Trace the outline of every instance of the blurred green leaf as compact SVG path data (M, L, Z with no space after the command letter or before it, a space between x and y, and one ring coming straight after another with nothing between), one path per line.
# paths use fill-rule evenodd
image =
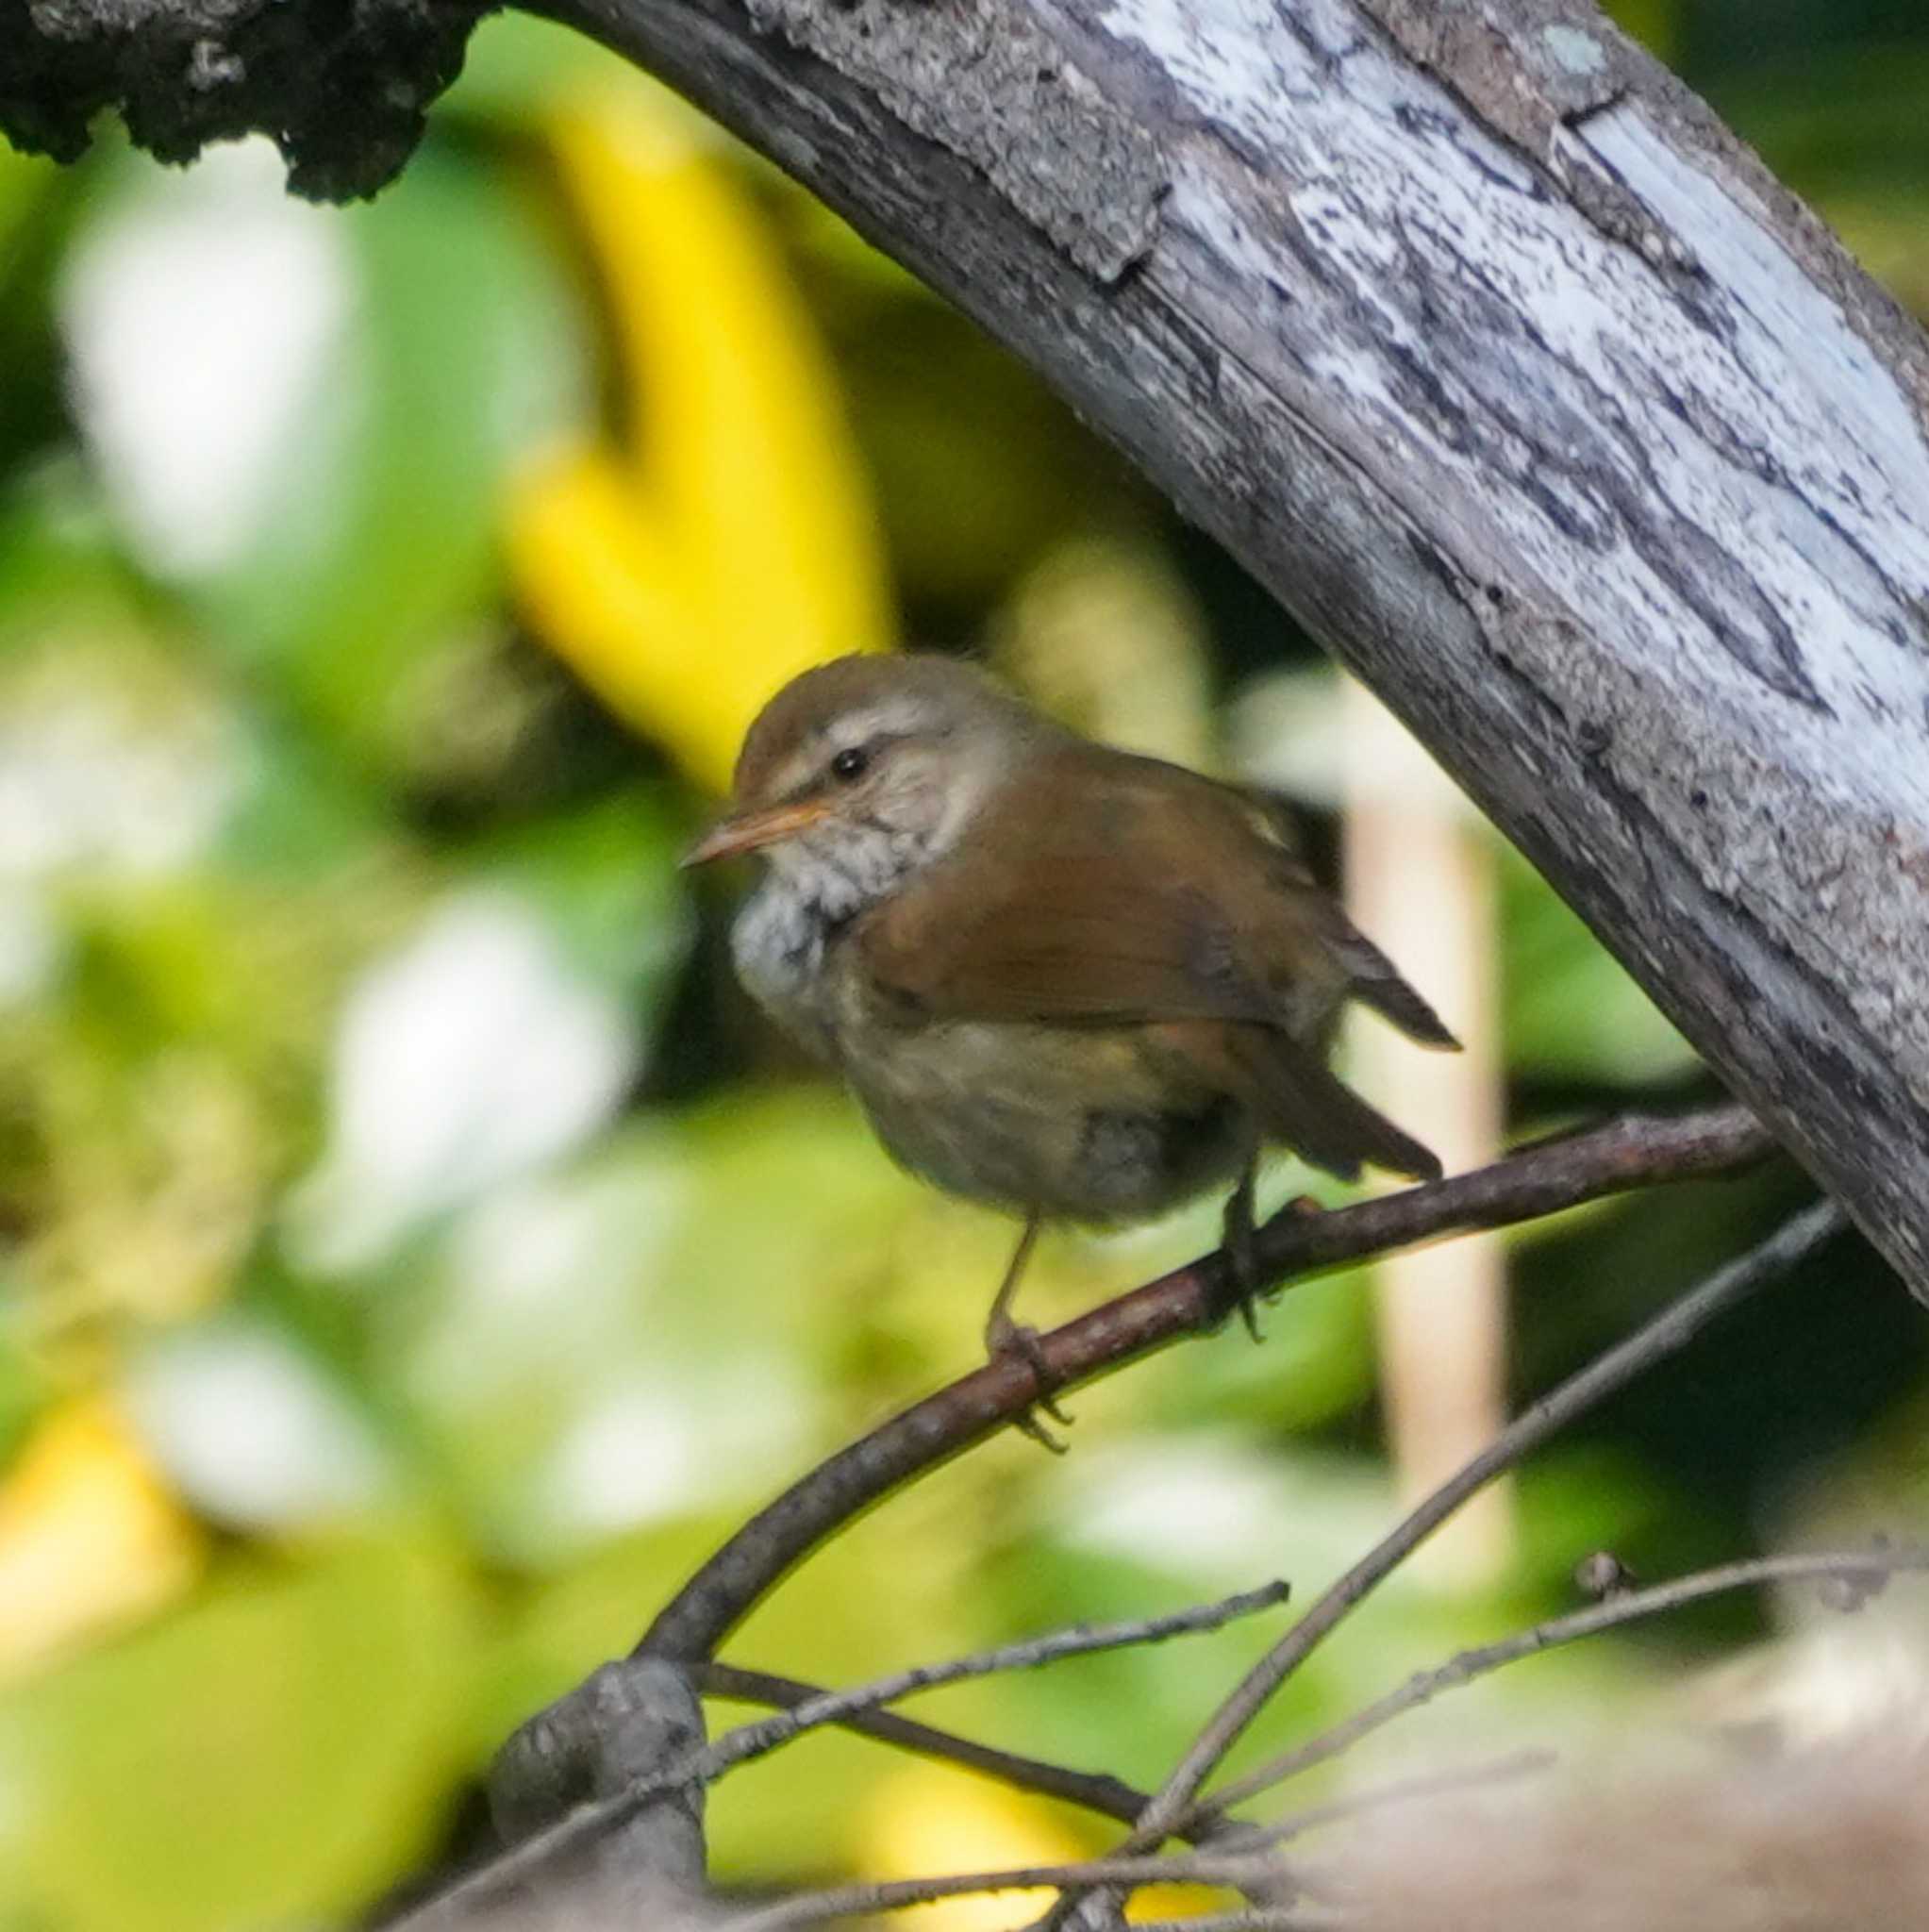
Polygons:
M1929 45L1898 38L1889 45L1870 42L1805 52L1798 60L1746 65L1711 82L1708 98L1761 152L1772 169L1800 192L1821 199L1842 196L1866 200L1879 194L1906 197L1893 211L1901 216L1929 194L1929 119L1921 110L1929 92Z
M531 210L508 183L432 148L417 158L403 184L344 217L360 276L360 295L341 366L309 407L286 454L279 497L248 555L208 591L210 618L240 657L275 669L321 721L364 756L393 757L408 730L412 684L436 651L488 616L496 583L491 534L507 464L583 404L587 348L569 287Z
M1183 1752L1211 1705L1288 1625L1293 1612L1282 1607L1215 1633L1123 1649L940 1691L920 1701L917 1712L936 1722L1043 1756L1156 1785ZM1008 1543L987 1559L973 1580L973 1594L986 1602L989 1626L979 1642L1015 1641L1075 1621L1096 1623L1139 1619L1211 1597L1219 1584L1202 1579L1190 1556L1164 1563L1067 1541L1059 1535L1033 1533ZM1255 1570L1235 1587L1253 1587L1266 1580L1266 1552L1254 1552Z
M907 1216L932 1198L886 1158L850 1101L828 1088L817 1085L757 1093L745 1091L690 1110L677 1124L678 1164L690 1186L688 1208L661 1261L665 1335L712 1333L726 1321L741 1342L754 1335L819 1361L844 1358L853 1326L906 1257L896 1244Z
M699 1563L736 1526L733 1520L722 1516L679 1518L607 1541L592 1554L530 1588L505 1624L502 1641L492 1650L477 1714L476 1746L488 1749L534 1711L559 1698L593 1669L632 1650L651 1619Z
M1375 1375L1370 1277L1361 1271L1349 1272L1294 1286L1275 1300L1262 1303L1258 1314L1264 1345L1254 1346L1241 1321L1233 1320L1216 1336L1192 1348L1172 1351L1141 1372L1133 1400L1133 1412L1148 1423L1246 1423L1281 1430L1306 1430L1353 1411L1371 1395Z
M1571 1594L1574 1566L1595 1552L1624 1553L1638 1548L1654 1523L1676 1503L1637 1459L1613 1444L1579 1442L1555 1445L1513 1477L1519 1524L1522 1564L1553 1603L1559 1605Z
M691 925L688 891L675 860L687 838L687 821L661 794L635 791L610 795L577 812L549 816L477 844L464 868L476 882L495 880L526 896L542 913L573 967L598 984L624 987L641 1005L653 1010L684 956Z
M331 955L339 956L382 928L398 909L395 901L427 887L427 857L397 824L378 788L347 760L332 758L287 715L250 709L244 789L223 827L210 861L229 882L258 888L284 912L297 909L286 884L295 878L333 901ZM371 914L367 922L349 912L344 898ZM345 873L357 874L345 893L338 889ZM308 927L304 941L318 937Z
M241 1563L193 1608L13 1693L0 1707L0 1761L12 1800L1 1824L0 1909L40 1914L73 1932L205 1932L208 1926L285 1923L345 1910L366 1898L423 1851L448 1799L453 1752L474 1666L474 1611L461 1569L438 1546L398 1540L339 1545L284 1564Z
M33 216L42 199L60 177L59 166L43 156L29 156L0 140L0 281L9 274L13 265L11 256L19 232Z
M576 30L525 13L505 10L480 20L466 48L461 75L437 104L437 116L464 115L518 128L524 128L545 109L615 75L626 89L637 86L636 69Z
M1685 1076L1700 1067L1699 1058L1573 911L1512 847L1502 843L1500 875L1505 954L1504 1034L1509 1065L1518 1072L1556 1078L1596 1081L1611 1086L1638 1087Z
M1683 0L1604 0L1604 10L1626 32L1643 43L1649 51L1664 61L1672 61L1678 53Z
M1929 177L1914 193L1853 195L1845 192L1818 197L1821 210L1863 267L1921 318L1929 318Z
M8 475L0 489L0 654L44 649L50 635L72 636L94 625L146 633L154 627L152 615L140 610L131 575L119 551L94 486L75 452L68 450Z
M746 1099L607 1140L589 1157L494 1196L455 1220L381 1296L381 1369L448 1471L453 1504L486 1548L519 1562L555 1565L611 1531L673 1511L756 1500L774 1462L800 1463L813 1442L828 1445L829 1366L846 1361L858 1301L890 1274L877 1249L884 1204L911 1194L844 1106L821 1093Z
M1156 1784L1237 1679L1398 1517L1386 1483L1356 1458L1302 1450L1272 1453L1225 1430L1213 1437L1194 1432L1106 1442L1082 1470L1068 1467L1047 1481L1050 1507L986 1562L973 1591L996 1606L1001 1638L1070 1621L1141 1616L1282 1576L1293 1584L1292 1607L1241 1621L1216 1634L1120 1652L935 1693L926 1703L933 1721ZM1234 1764L1250 1765L1348 1714L1412 1672L1544 1614L1567 1596L1564 1569L1551 1592L1537 1580L1514 1575L1488 1591L1439 1591L1405 1569L1386 1581L1281 1689L1235 1752ZM1463 1758L1473 1752L1463 1733L1471 1717L1490 1727L1529 1717L1573 1710L1581 1691L1621 1662L1576 1654L1511 1683L1502 1680L1449 1708L1432 1747ZM1390 1745L1407 1751L1426 1725L1408 1719Z
M42 453L58 434L62 400L48 299L50 277L85 192L90 166L63 169L42 157L25 157L0 141L0 464Z
M1004 1515L1013 1500L1013 1468L1023 1474L1039 1459L1032 1445L1013 1441L995 1454L956 1462L854 1524L774 1591L724 1648L728 1658L831 1685L856 1684L890 1670L956 1656L999 1639L998 1607L985 1598L980 1566L986 1546L1005 1534ZM720 1869L746 1878L838 1868L857 1847L863 1796L904 1768L901 1757L863 1740L827 1737L812 1740L808 1756L785 1764L783 1753L737 1773L713 1796L709 1828Z

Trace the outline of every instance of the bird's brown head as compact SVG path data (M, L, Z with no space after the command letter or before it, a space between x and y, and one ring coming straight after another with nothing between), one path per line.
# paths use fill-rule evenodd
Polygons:
M948 849L1023 743L1047 726L1017 700L968 665L932 656L865 656L841 658L807 671L780 691L753 723L738 759L731 809L685 857L687 866L755 851L784 872L840 888L833 895L860 903L881 896L910 872Z

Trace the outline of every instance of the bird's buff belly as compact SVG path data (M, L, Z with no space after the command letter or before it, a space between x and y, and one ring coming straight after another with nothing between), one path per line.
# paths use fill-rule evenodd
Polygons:
M1239 1173L1251 1143L1236 1104L1208 1092L1178 1093L1146 1058L1141 1040L1130 1033L976 1023L952 1023L906 1032L862 1055L842 1054L843 1071L881 1141L900 1163L949 1191L1022 1211L1098 1224L1153 1216Z

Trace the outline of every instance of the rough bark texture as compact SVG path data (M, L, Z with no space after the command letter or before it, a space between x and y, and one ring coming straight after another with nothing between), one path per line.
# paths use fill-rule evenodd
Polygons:
M687 1673L666 1662L645 1660L603 1666L562 1700L522 1725L498 1755L490 1775L491 1812L501 1839L512 1845L585 1803L614 1800L701 1749L706 1736L702 1708ZM694 1783L639 1802L555 1867L545 1865L530 1886L507 1886L486 1910L452 1915L465 1925L501 1922L527 1932L547 1928L693 1926L702 1923L707 1863L704 1830L705 1787ZM440 1916L433 1901L423 1915L431 1924Z
M422 134L426 106L457 74L470 28L496 0L0 0L0 131L19 146L72 160L88 146L90 120L104 108L119 109L136 142L166 161L189 161L209 142L259 130L277 140L296 192L329 199L372 193L400 170Z
M1694 99L1578 0L547 0L550 8L666 76L819 192L1042 371L1381 692L1584 912L1696 1042L1843 1199L1921 1293L1929 1290L1929 358L1921 335ZM62 16L139 11L138 0L58 0Z

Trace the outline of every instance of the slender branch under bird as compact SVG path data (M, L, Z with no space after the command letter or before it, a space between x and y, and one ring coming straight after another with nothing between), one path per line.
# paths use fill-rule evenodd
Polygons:
M1234 1285L1222 1250L1189 1264L1039 1338L1038 1356L1052 1386L1043 1391L1030 1362L1017 1353L998 1357L896 1415L811 1470L727 1540L658 1613L637 1652L682 1659L707 1658L790 1570L842 1527L904 1484L1027 1415L1041 1394L1077 1387L1222 1322L1234 1304ZM1284 1212L1256 1232L1254 1244L1255 1277L1271 1292L1400 1248L1473 1229L1509 1225L1651 1185L1732 1174L1766 1158L1776 1143L1747 1109L1730 1104L1675 1117L1627 1115L1566 1137L1521 1148L1485 1168L1314 1214Z
M521 1885L664 1790L705 1781L820 1723L860 1726L890 1740L956 1757L1116 1816L1128 1800L1140 1825L1130 1845L1175 1835L1230 1845L1251 1829L1192 1801L1222 1745L1223 1711L1168 1786L1150 1801L1125 1785L979 1748L877 1711L878 1703L936 1683L1205 1626L1279 1600L1276 1587L1201 1611L1037 1641L846 1691L794 1700L785 1686L783 1717L747 1725L613 1797L580 1807L420 1907L394 1932L464 1924L476 1907ZM1773 1139L1743 1108L1724 1106L1673 1118L1634 1115L1522 1148L1480 1170L1314 1214L1287 1211L1257 1231L1253 1253L1258 1278L1272 1292L1389 1251L1474 1228L1509 1225L1653 1184L1734 1175L1772 1153ZM954 1382L817 1466L732 1536L670 1601L632 1655L683 1665L728 1695L712 1651L794 1566L880 1498L1025 1415L1042 1391L1032 1365L1007 1355ZM1713 1310L1740 1295L1724 1284L1738 1271L1752 1281L1766 1249L1734 1265L1531 1410L1334 1588L1269 1655L1262 1671L1311 1644L1465 1496L1586 1407L1571 1391L1611 1375L1588 1400L1685 1342ZM1039 1362L1055 1388L1076 1387L1225 1321L1237 1289L1223 1253L1213 1253L1039 1338ZM1826 1205L1791 1224L1769 1248L1805 1228L1809 1246L1842 1224ZM1124 1881L1127 1868L1112 1862L1062 1884Z

